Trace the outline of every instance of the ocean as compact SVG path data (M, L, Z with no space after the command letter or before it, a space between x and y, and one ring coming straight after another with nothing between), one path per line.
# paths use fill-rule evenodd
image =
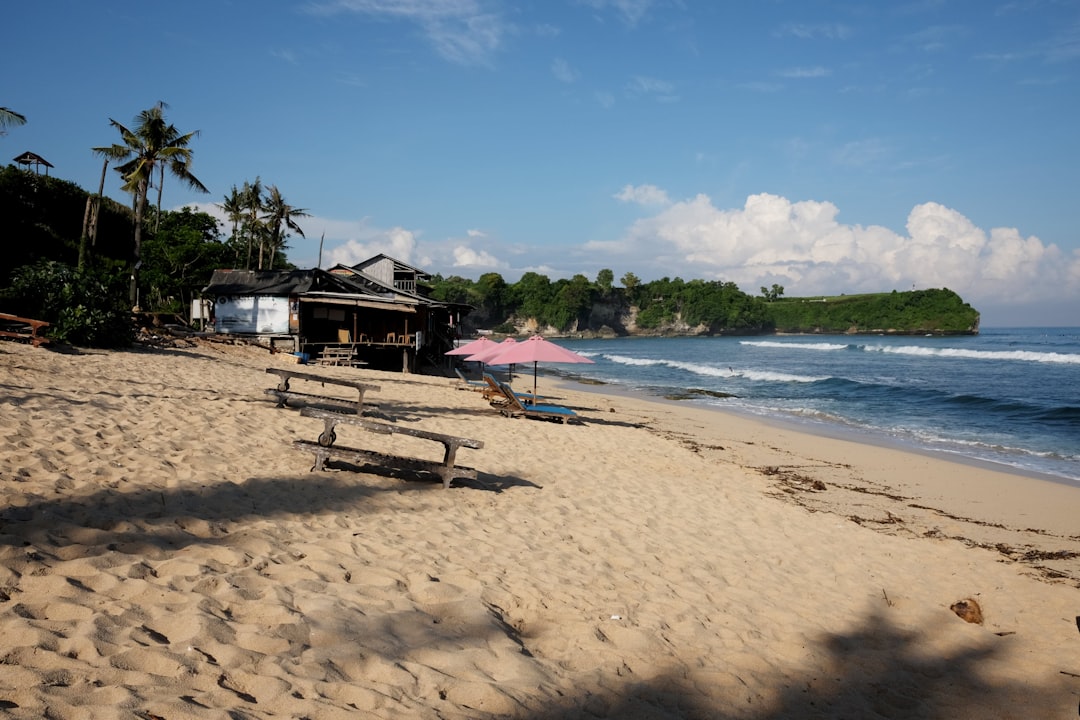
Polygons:
M777 336L672 338L560 339L556 342L594 360L594 365L549 365L541 371L603 382L625 390L795 423L809 431L895 445L999 465L1001 469L1046 476L1080 486L1080 328L984 328L979 335L952 337L832 336Z

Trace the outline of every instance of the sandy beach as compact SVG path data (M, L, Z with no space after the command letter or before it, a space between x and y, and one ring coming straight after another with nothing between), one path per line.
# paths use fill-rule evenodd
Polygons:
M476 394L444 378L329 367L307 370L379 385L368 399L375 420L481 440L483 449L461 449L457 460L479 474L446 490L433 478L371 465L309 472L314 458L291 443L317 438L323 424L267 397L268 367L292 367L292 357L249 346L183 340L171 348L67 353L0 342L0 716L19 718L769 718L1076 718L1080 686L1080 488L866 444L811 435L720 412L599 392L541 377L539 391L578 411L580 425L503 417ZM425 440L342 427L338 443L435 460L442 446ZM964 600L977 602L983 622L966 623L950 607Z

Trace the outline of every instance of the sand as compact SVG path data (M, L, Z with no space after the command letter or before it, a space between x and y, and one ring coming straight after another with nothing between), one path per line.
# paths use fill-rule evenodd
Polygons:
M316 439L322 424L268 399L266 367L285 367L292 358L258 348L199 342L139 351L67 354L6 342L0 349L0 715L18 718L901 718L1076 717L1080 693L1080 489L877 446L809 435L720 412L595 392L541 378L540 390L577 409L585 423L567 425L501 416L472 391L456 389L449 379L339 368L309 370L374 383L377 419L483 440L485 447L458 455L480 475L446 490L433 478L370 465L310 473L313 457L292 447L293 439ZM442 449L434 442L343 427L338 443L436 460ZM949 606L974 599L984 615L982 624L964 622Z

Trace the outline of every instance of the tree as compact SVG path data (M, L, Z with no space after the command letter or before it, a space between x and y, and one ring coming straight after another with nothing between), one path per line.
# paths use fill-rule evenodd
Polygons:
M116 169L124 180L123 190L133 193L134 216L134 237L133 264L130 283L130 301L133 306L138 303L138 274L140 269L143 222L148 193L155 169L160 169L163 174L166 165L172 174L201 192L208 192L204 185L189 171L193 152L188 146L192 138L198 135L198 131L182 134L172 125L166 123L163 113L166 103L161 102L138 114L133 131L110 117L110 125L119 131L123 142L109 146L93 148L95 153L121 163Z
M301 237L306 237L299 225L295 222L295 218L311 216L305 209L293 207L286 202L276 185L271 185L268 190L267 196L262 208L266 213L263 219L269 232L269 248L270 254L268 266L273 268L276 252L285 248L285 240L288 236L287 230L294 232ZM259 263L259 269L263 268L263 248L260 244Z
M227 244L222 243L218 220L207 213L195 211L188 206L177 212L164 211L159 231L150 236L144 244L144 266L142 276L146 289L145 297L150 308L155 310L184 313L214 270L227 264L231 250Z
M223 198L224 202L217 204L225 213L232 226L231 242L235 245L238 241L238 229L240 224L244 218L244 211L243 196L234 183L231 189L230 193ZM239 262L239 254L235 259L235 261Z
M784 292L784 287L774 283L771 288L766 288L765 286L761 286L760 290L762 295L767 301L772 302L780 298Z
M604 268L599 271L597 275L596 283L604 296L608 295L612 288L614 281L614 272L610 269Z
M261 236L262 225L259 219L259 214L262 210L263 204L263 191L261 180L258 176L253 184L245 181L241 193L242 205L246 214L246 218L243 223L243 227L247 243L247 253L245 269L251 269L252 242L257 236Z
M26 117L6 107L0 107L0 137L7 134L5 128L15 126L19 126L23 125L27 122Z

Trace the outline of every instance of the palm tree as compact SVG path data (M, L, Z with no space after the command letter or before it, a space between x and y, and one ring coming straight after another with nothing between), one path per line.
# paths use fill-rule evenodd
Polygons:
M149 190L155 169L160 169L163 174L166 165L171 173L193 188L203 192L210 192L190 171L192 151L188 146L192 138L198 136L198 130L182 135L172 124L167 124L163 115L165 103L160 102L155 106L139 113L133 130L110 118L110 125L120 132L122 144L93 148L94 152L106 158L123 163L116 168L124 180L123 190L133 193L134 216L134 247L131 283L131 301L133 306L137 304L137 277L141 262L142 225Z
M276 185L271 185L263 208L267 213L263 218L269 229L269 243L270 256L268 266L272 269L276 252L284 247L285 240L288 236L288 232L283 232L284 228L305 238L303 231L295 221L295 218L311 216L305 209L293 207L286 202ZM260 255L259 266L262 267L262 253L260 247Z
M232 242L235 247L238 240L238 229L241 222L244 218L244 199L242 194L234 183L229 194L225 195L222 203L217 204L227 215L228 219L232 224ZM239 261L239 252L236 259Z
M26 117L6 107L0 107L0 136L6 135L5 127L23 125L27 122Z
M247 256L245 269L251 269L252 242L258 234L261 238L261 222L258 215L263 209L263 191L261 180L258 176L253 184L245 181L240 194L243 209L246 216L243 221L243 226L247 241ZM260 241L260 253L261 251L261 239Z

